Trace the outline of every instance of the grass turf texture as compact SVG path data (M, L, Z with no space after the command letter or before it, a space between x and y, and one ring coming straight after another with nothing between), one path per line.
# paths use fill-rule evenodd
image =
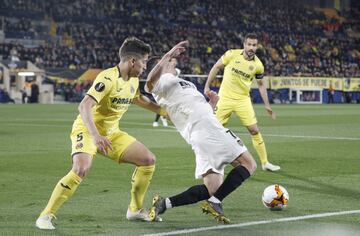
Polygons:
M198 205L175 208L166 212L161 223L129 222L124 218L130 198L130 180L134 167L126 164L119 165L103 157L98 155L88 176L71 199L62 206L57 214L58 218L55 222L57 229L53 232L39 231L34 225L36 218L45 205L57 181L68 172L71 166L69 137L72 123L77 114L77 105L0 105L0 235L138 235L218 225L208 216L202 214ZM270 161L281 166L282 170L276 173L265 172L258 169L246 183L224 200L224 211L233 224L329 212L360 209L360 107L356 105L290 105L272 106L279 117L274 121L267 115L262 105L255 105L260 128L265 140ZM153 194L160 194L166 196L176 194L201 181L194 180L194 155L191 149L173 128L152 128L153 114L133 105L120 123L120 127L144 143L157 157L157 168L145 200L145 206L149 207ZM289 235L330 235L339 231L343 235L357 235L360 230L360 214L353 214L297 221L250 226L232 229L213 230L194 233L196 235ZM261 195L265 187L274 183L279 183L287 189L290 195L289 208L280 212L272 212L264 208L261 202ZM249 136L234 115L228 125L245 143L260 165Z

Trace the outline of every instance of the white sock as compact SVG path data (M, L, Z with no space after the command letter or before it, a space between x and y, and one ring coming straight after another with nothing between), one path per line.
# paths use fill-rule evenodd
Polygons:
M215 203L221 203L221 201L215 197L213 196L212 196L207 200L212 202Z
M172 208L172 206L171 202L169 198L166 198L165 201L166 208L168 209Z

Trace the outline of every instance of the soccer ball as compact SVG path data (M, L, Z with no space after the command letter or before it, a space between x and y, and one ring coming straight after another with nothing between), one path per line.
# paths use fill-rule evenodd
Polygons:
M287 207L289 199L289 195L286 189L282 186L278 184L274 184L276 185L271 185L265 188L265 189L262 196L262 202L266 208L270 209L271 210L281 210L286 207Z

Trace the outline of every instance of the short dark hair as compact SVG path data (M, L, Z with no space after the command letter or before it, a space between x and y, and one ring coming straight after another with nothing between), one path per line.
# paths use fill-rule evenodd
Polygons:
M151 51L151 47L150 45L135 37L129 37L125 39L119 50L119 54L120 60L125 59L132 56L132 57L136 57L139 58L145 55L145 54L149 54Z
M244 42L249 38L250 39L258 39L257 35L254 33L249 33L245 35Z

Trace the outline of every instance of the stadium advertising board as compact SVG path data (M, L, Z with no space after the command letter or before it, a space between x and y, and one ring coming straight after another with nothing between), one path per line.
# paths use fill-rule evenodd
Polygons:
M345 78L344 80L344 84L343 89L344 91L353 92L358 91L359 93L360 89L360 78Z
M270 81L270 88L273 89L281 89L285 88L296 89L304 88L302 89L311 88L317 88L328 89L331 83L332 87L336 90L343 90L344 79L342 78L336 78L314 77L269 77Z

